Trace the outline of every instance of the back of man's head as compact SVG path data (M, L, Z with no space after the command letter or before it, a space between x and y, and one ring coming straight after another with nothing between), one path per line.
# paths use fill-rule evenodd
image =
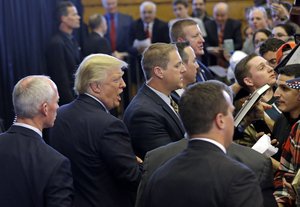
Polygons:
M112 69L121 68L127 67L127 63L116 58L112 56L104 54L93 54L88 56L81 62L75 74L75 80L74 89L77 95L78 94L82 94L88 92L89 85L92 83L97 82L101 83L101 82L105 80L108 71Z
M15 115L20 118L33 118L39 114L43 103L49 103L54 96L56 92L55 90L56 86L50 79L49 77L40 75L31 75L33 76L28 76L22 79L15 85L12 96Z
M179 113L184 126L188 135L190 136L198 134L208 133L211 129L215 118L218 113L223 113L221 114L227 115L229 105L225 98L224 93L225 91L232 99L232 95L231 91L227 85L221 82L214 80L210 80L208 81L194 84L187 89L182 96L179 103Z
M284 41L276 38L271 38L267 39L265 42L264 41L261 45L259 49L259 53L261 56L265 56L263 55L270 51L272 52L276 52L281 46L282 45L285 43Z
M240 61L239 62L236 66L234 71L236 79L239 85L246 89L246 90L250 90L249 89L245 82L244 83L244 78L249 77L251 77L251 74L249 70L250 68L249 64L248 64L250 60L254 59L253 58L258 56L258 55L254 53L247 56Z
M290 76L294 76L294 78L296 78L300 77L300 64L293 64L289 65L286 65L280 68L279 67L278 73L282 75Z
M185 27L193 25L198 25L196 24L198 23L191 19L180 19L182 20L177 20L172 26L170 29L169 34L170 38L172 42L177 42L179 38L186 39L185 35L184 30Z
M157 66L163 68L161 69L166 69L170 59L169 55L171 51L177 50L176 46L172 44L162 43L155 43L151 45L143 52L141 63L144 75L146 80L148 80L153 76L152 72L153 68Z
M92 31L100 27L103 22L103 18L104 18L102 15L97 13L98 14L94 14L89 17L89 22L88 22L90 27Z

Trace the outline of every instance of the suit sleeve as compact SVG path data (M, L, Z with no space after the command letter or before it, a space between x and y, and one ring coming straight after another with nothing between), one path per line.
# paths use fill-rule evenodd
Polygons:
M45 202L47 207L71 207L73 202L73 181L72 177L70 161L68 159L64 158L64 160L57 165L53 172L46 189L45 196Z
M114 177L133 191L136 191L141 177L141 171L134 154L132 148L129 135L125 125L122 121L116 120L107 126L100 144L100 153L108 167L114 176Z
M236 170L233 170L234 176L232 176L233 179L230 186L229 185L229 190L226 203L227 205L225 206L236 207L241 207L239 206L248 207L254 207L252 206L261 207L263 206L263 200L260 187L259 186L258 182L253 172L251 172L248 168L244 167Z
M172 142L172 139L169 134L166 128L165 124L166 120L159 118L164 115L154 114L148 111L137 111L133 116L132 114L130 120L126 123L127 125L131 136L133 147L138 156L144 157L147 152L156 148L167 144Z

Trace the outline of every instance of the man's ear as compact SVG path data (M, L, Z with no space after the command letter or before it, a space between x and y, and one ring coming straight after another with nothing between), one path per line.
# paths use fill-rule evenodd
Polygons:
M48 105L46 102L42 104L41 107L41 111L44 116L47 116L48 114Z
M101 91L101 85L99 83L95 82L89 84L91 90L95 93L100 93Z
M243 80L246 85L252 87L254 85L253 82L252 78L248 77L245 77Z
M183 39L185 38L179 37L177 38L177 42L185 42L187 40Z
M160 79L162 79L164 76L164 71L161 67L157 66L156 65L153 69L153 71L154 75Z
M225 128L224 115L222 113L218 113L215 118L215 122L216 126L220 129L224 129Z

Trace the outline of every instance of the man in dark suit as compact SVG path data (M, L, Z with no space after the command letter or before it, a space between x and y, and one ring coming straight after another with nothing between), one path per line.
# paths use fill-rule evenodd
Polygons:
M102 4L106 12L104 16L105 16L107 22L108 28L107 32L104 36L109 40L112 47L112 52L128 52L129 45L128 42L129 37L128 35L128 31L132 22L133 22L133 18L131 16L118 12L118 0L102 0ZM114 29L112 28L114 25Z
M136 154L142 158L145 156L146 152L158 147L178 140L182 138L184 134L184 129L175 108L175 105L171 106L172 102L170 95L172 91L183 87L183 74L186 70L178 53L177 49L174 45L163 43L156 43L149 46L143 54L142 65L146 81L146 82L138 92L125 111L124 117L124 121L128 128L131 137L133 148Z
M50 132L50 145L52 146L71 160L75 191L75 206L82 207L115 206L129 207L133 206L134 201L132 196L136 191L140 180L141 174L137 159L133 152L127 129L123 122L110 114L109 110L119 106L121 99L120 95L125 87L125 83L122 77L124 72L120 69L128 65L124 62L111 56L103 54L95 54L86 57L79 67L75 75L75 90L78 95L77 99L69 104L63 106L59 108L55 127Z
M46 58L48 73L57 85L60 96L60 105L71 102L74 98L73 87L73 75L77 67L80 62L80 48L77 42L72 35L74 29L80 28L80 16L78 15L76 7L71 2L67 1L62 1L58 4L57 11L57 19L59 22L59 31L52 37L48 46L46 54Z
M55 83L45 76L27 76L19 81L16 85L13 92L13 103L16 116L15 123L11 126L9 130L0 135L0 165L2 166L0 172L0 206L19 207L47 206L66 207L71 207L73 200L73 182L70 163L68 159L46 144L42 138L42 129L53 126L58 106L58 101L59 97Z
M214 19L210 21L205 22L205 27L208 34L205 40L206 44L206 48L208 52L208 65L219 65L224 67L228 67L229 63L225 58L223 53L228 52L229 54L224 55L230 55L230 52L234 52L234 50L238 50L242 49L243 42L242 38L241 29L241 21L235 20L228 18L228 6L225 2L220 2L215 5L213 11L213 15ZM226 48L223 48L224 42L227 39L233 39L234 47L232 51L226 51Z
M203 38L202 33L198 25L194 20L190 19L183 19L175 22L172 26L170 30L169 36L170 36L172 42L181 42L188 41L191 47L192 47L197 58L197 62L199 66L199 69L196 78L197 82L202 82L207 80L214 79L214 76L210 69L205 66L201 61L201 56L205 55L204 54L204 42L205 42Z
M233 143L227 148L227 152L229 156L238 161L245 164L247 166L255 173L259 182L263 196L264 202L264 207L276 207L277 205L275 199L273 195L274 188L273 183L273 171L271 159L264 156L250 148ZM161 166L167 161L174 157L188 147L188 139L185 138L173 143L158 148L148 152L145 157L143 164L143 175L138 190L136 203L136 207L143 207L142 202L145 188L148 183L149 179L153 173L157 169Z
M104 36L104 35L107 31L107 24L105 19L102 15L98 14L94 14L89 17L89 25L92 31L89 35L87 39L84 41L83 52L84 57L85 57L91 54L101 53L106 54L110 54L112 53L110 45L108 41Z
M169 43L170 41L168 33L169 29L168 28L168 24L160 19L156 18L156 5L152 2L148 1L144 1L140 6L140 18L132 23L132 24L129 31L129 43L131 47L130 51L131 51L132 54L137 55L142 53L146 47L147 46L141 45L143 46L137 46L134 44L135 40L141 40L150 39L149 44L152 43L162 42L165 43Z
M247 206L263 206L263 202L260 188L255 175L248 167L230 158L226 153L226 149L231 143L234 130L233 110L232 99L229 87L219 81L209 81L196 84L186 90L182 96L179 105L179 113L189 138L188 148L167 162L156 171L150 178L149 183L146 187L143 201L144 207L174 206L172 207L187 206L220 206L224 207Z

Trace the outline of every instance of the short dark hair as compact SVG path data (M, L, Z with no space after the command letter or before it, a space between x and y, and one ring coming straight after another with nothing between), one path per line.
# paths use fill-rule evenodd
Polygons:
M186 0L173 0L172 5L175 6L179 4L184 5L184 7L186 7L187 9L188 5L188 1Z
M176 46L179 54L181 58L184 63L187 63L189 58L187 53L183 50L187 47L190 46L189 42L187 41L183 42L176 42Z
M252 39L253 44L255 45L254 41L255 43L255 37L257 34L258 33L263 33L268 37L270 37L272 33L270 33L272 32L268 29L262 28L264 29L260 29L254 32Z
M248 62L255 57L259 56L258 55L254 53L252 53L244 58L236 65L235 70L234 69L236 79L239 85L246 89L247 90L249 90L248 86L245 84L244 79L244 78L249 77L251 77L251 73L249 72L250 66L249 68Z
M67 16L68 14L68 9L69 7L73 7L75 6L72 2L68 1L61 1L57 4L56 11L56 18L58 23L62 22L61 21L61 17L63 16Z
M182 121L187 133L189 136L201 133L207 133L212 127L213 121L218 113L223 113L221 114L227 115L228 109L228 104L224 96L223 91L227 92L232 100L232 93L229 87L225 84L219 81L215 80L210 80L208 81L194 84L187 88L182 96L179 102L179 113Z
M283 28L286 32L288 36L292 36L294 35L296 31L294 27L290 24L288 23L284 23L286 24L279 24L273 27L276 28L274 27L279 27Z
M280 47L282 45L285 43L283 40L275 38L271 38L267 39L264 43L263 42L259 49L259 54L262 56L266 53L270 51L272 52L276 52Z
M102 23L103 16L100 14L94 14L89 17L89 22L88 22L91 29L94 30L98 28Z
M286 65L280 68L279 67L278 73L283 75L290 76L294 76L296 78L300 77L300 64L292 64L290 65Z

